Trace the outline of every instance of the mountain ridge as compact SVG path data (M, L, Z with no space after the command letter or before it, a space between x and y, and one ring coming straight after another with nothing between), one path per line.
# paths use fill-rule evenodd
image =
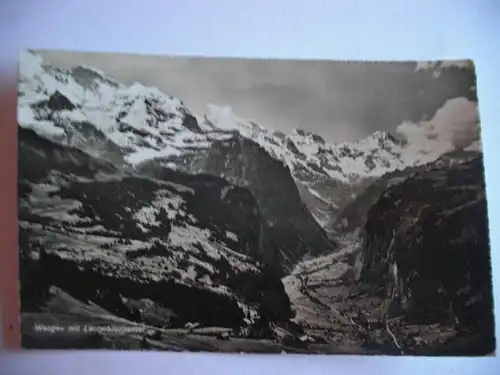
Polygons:
M85 121L105 132L109 140L125 149L132 147L139 149L146 147L151 150L158 151L164 149L166 154L174 151L166 147L182 146L177 141L192 135L187 132L179 139L173 139L171 143L159 138L172 136L172 133L187 130L197 133L202 133L197 116L190 111L182 101L155 88L136 83L128 87L109 77L104 73L96 69L81 66L66 70L46 68L41 57L29 52L21 53L20 106L19 118L21 126L30 127L46 136L58 136L66 132L64 120ZM272 132L253 122L240 119L227 107L207 105L207 113L203 116L211 134L237 131L242 135L257 142L274 156L286 162L284 154L291 155L283 150L273 150L267 143L277 142L282 136L277 132ZM332 145L328 144L318 135L298 129L285 136L289 148L298 148L294 159L303 159L304 151L307 147L317 147L315 141L326 146L320 150L332 149ZM45 121L56 120L51 118L45 118L44 113L33 113L32 104L45 100L58 101L54 94L66 102L67 107L53 108L59 112L56 116L60 123L52 127L53 134L43 134L43 126L49 125ZM392 143L397 143L394 138L387 134L377 132L363 140L359 140L358 144L380 143L384 140L391 139ZM319 160L314 160L314 155L310 155L305 164L297 160L286 163L293 169L296 163L311 170L311 166L307 166L308 161L318 170L322 168ZM153 151L150 156L136 156L130 160L134 165L141 160L156 157ZM349 154L359 152L348 150L350 144L342 143L339 147ZM338 176L333 175L335 169L330 166L327 171L332 177L344 177L341 172ZM252 135L253 130L266 134L268 138L264 139L258 134ZM199 142L210 141L210 138L199 137ZM127 132L138 133L136 139ZM288 149L286 143L279 148ZM104 111L112 113L105 116ZM137 124L146 123L147 127ZM381 163L388 163L382 159ZM229 118L231 123L227 124Z
M118 165L133 167L157 158L163 166L170 168L185 168L176 164L175 160L188 158L211 148L214 142L227 141L239 135L256 143L273 158L287 166L302 198L320 226L331 232L338 213L346 202L352 198L366 181L378 178L387 173L431 162L439 157L440 153L421 153L390 133L378 131L356 142L328 143L319 135L298 128L287 134L279 131L267 129L253 121L242 119L232 111L231 107L208 104L206 112L202 117L194 113L179 99L164 93L155 87L147 87L137 82L128 87L99 70L84 65L64 70L45 65L42 57L25 50L21 55L19 108L18 117L20 126L32 129L41 135L60 143L75 146L96 157L104 157Z

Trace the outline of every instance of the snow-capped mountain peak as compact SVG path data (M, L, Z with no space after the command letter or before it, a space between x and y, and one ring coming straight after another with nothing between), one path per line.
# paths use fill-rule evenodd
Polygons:
M346 181L354 174L364 177L382 174L389 170L398 168L401 163L399 159L401 144L390 133L376 132L365 139L354 143L327 143L324 138L319 135L300 129L294 129L288 134L279 131L271 132L254 122L239 117L230 106L218 106L211 104L207 106L206 120L216 129L229 132L236 133L257 143L272 156L286 164L296 179L300 179L331 178Z
M299 180L310 180L330 178L345 182L351 181L354 175L358 178L377 177L387 172L415 164L418 160L413 160L411 155L405 152L405 144L390 133L381 131L377 131L367 137L356 142L349 142L329 143L320 135L301 129L293 129L289 134L279 131L272 132L254 122L239 117L230 106L218 106L210 103L207 107L206 120L210 125L211 130L216 129L228 132L236 133L257 143L272 156L287 165L294 177Z
M45 65L41 57L29 51L22 51L20 58L19 99L18 121L20 126L31 129L43 136L61 143L80 147L92 155L109 157L110 153L120 155L127 163L136 164L147 159L179 154L189 144L189 148L206 145L207 137L202 135L196 118L180 99L163 93L157 87L147 87L138 82L128 87L106 76L103 72L85 67L78 67L66 70L52 68ZM93 142L82 142L89 137L93 138Z

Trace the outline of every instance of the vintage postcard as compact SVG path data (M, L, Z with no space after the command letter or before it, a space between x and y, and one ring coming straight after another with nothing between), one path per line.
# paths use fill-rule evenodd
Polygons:
M18 176L21 328L23 348L54 349L118 349L296 354L441 355L487 355L495 351L493 304L487 208L474 66L471 61L410 62L350 62L178 57L26 50L20 55L18 113L19 171Z

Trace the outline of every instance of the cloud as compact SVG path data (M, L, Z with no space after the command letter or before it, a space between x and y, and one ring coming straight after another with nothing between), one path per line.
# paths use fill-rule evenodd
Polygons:
M431 120L419 123L404 122L396 128L397 133L405 138L408 142L411 149L416 153L432 157L443 153L460 149L477 150L481 150L479 116L477 103L462 97L450 99L439 109Z

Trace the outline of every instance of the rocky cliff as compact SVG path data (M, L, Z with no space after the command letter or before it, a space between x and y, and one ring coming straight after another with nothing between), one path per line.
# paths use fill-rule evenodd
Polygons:
M471 160L451 166L440 166L435 163L427 166L426 170L417 172L402 182L387 189L373 207L369 210L366 225L366 246L361 280L370 284L384 286L386 290L386 303L384 314L405 316L409 321L430 324L451 324L459 329L483 335L482 349L492 351L493 311L489 238L482 155Z

